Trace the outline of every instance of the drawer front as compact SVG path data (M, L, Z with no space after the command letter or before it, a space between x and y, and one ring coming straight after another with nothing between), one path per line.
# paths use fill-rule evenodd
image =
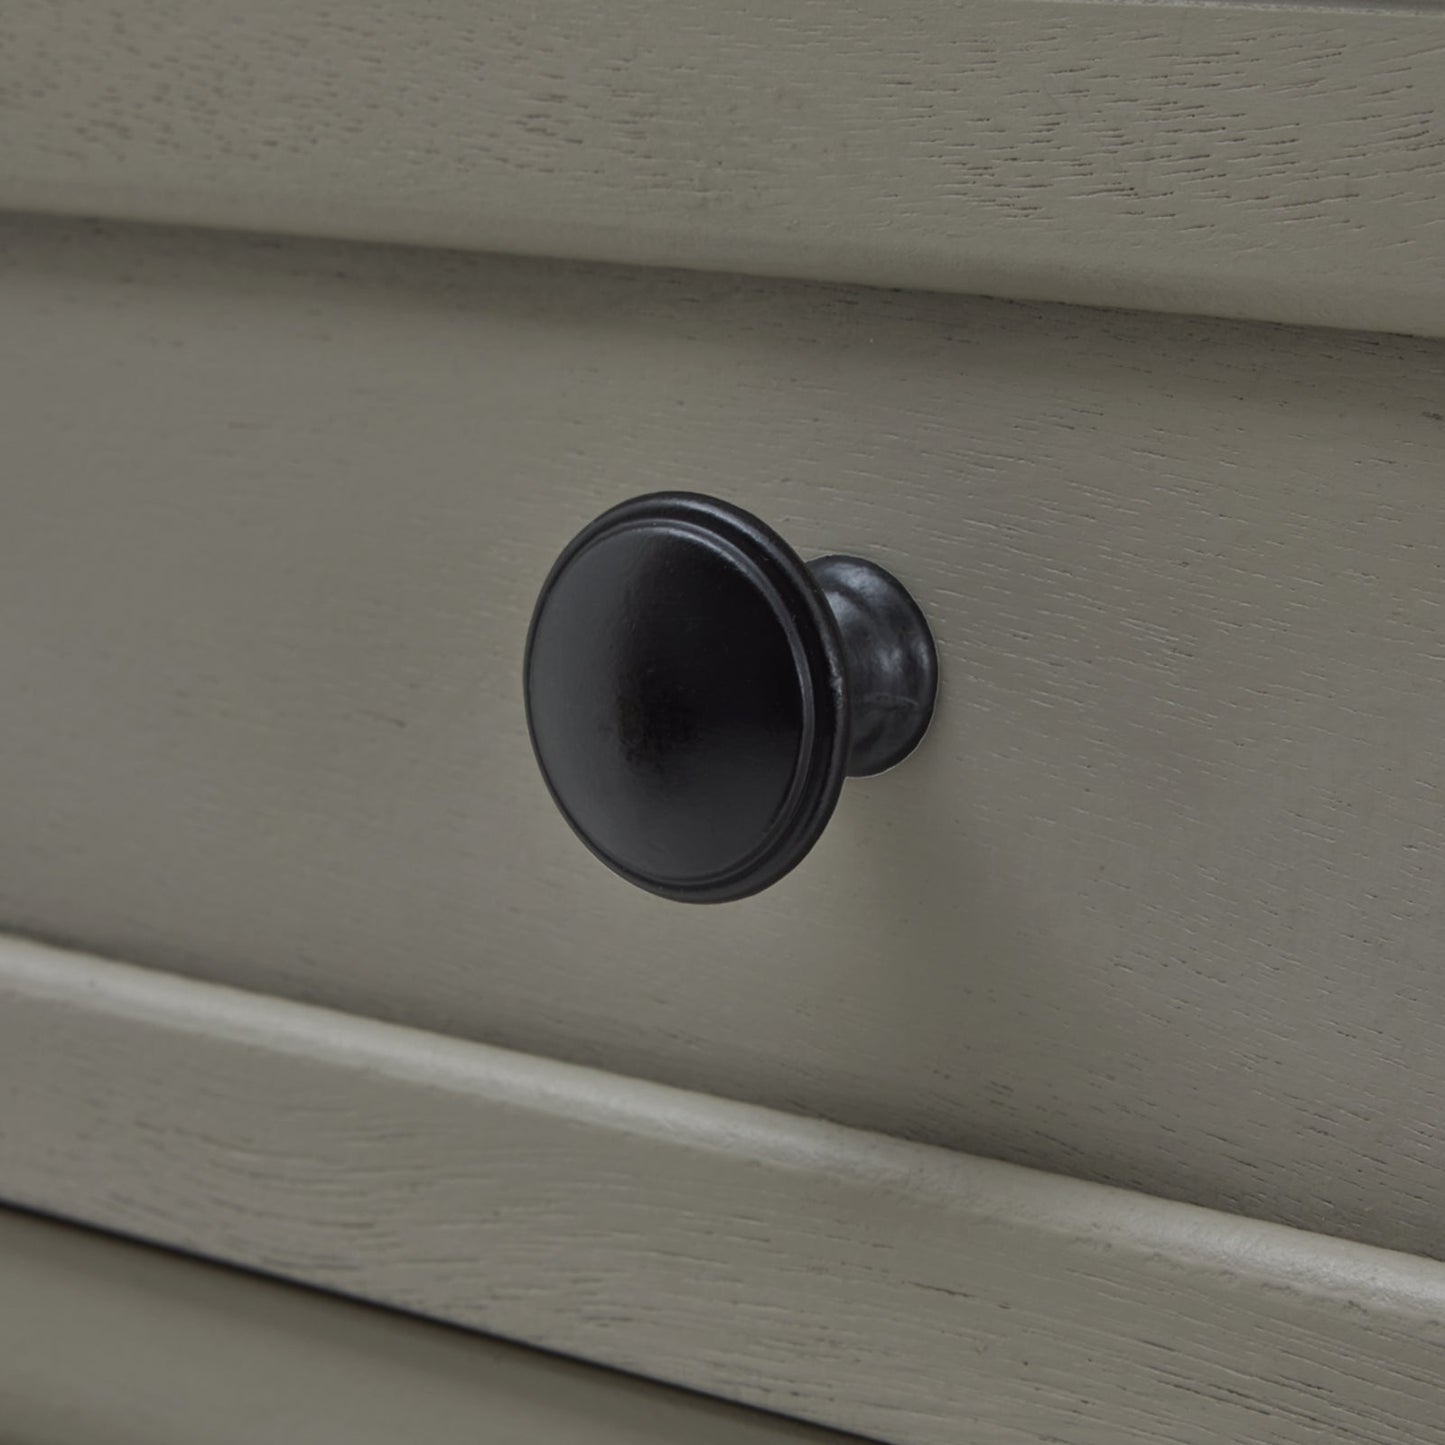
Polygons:
M1442 1253L1445 990L1438 965L1445 593L1445 354L1437 343L767 282L11 220L0 233L4 379L7 523L0 531L0 925L190 974L1428 1253ZM729 497L774 522L806 556L850 550L882 561L910 586L934 623L944 680L933 732L897 773L851 783L823 840L797 872L755 899L709 909L670 904L627 887L591 860L548 801L527 746L520 694L520 651L536 590L561 545L598 510L635 493L674 486Z

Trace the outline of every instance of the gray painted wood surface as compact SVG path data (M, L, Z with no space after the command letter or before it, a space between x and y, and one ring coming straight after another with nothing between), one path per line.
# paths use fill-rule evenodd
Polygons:
M868 0L725 4L710 0L149 0L7 0L0 12L0 201L4 206L802 276L1403 331L1445 332L1445 16L1439 5L1069 4L1056 0Z
M221 981L1413 1251L1445 1255L1445 1008L1440 871L1445 763L1445 349L1434 343L875 292L398 251L10 221L0 233L1 380L6 469L0 548L0 925ZM933 734L897 773L850 785L821 846L782 886L746 903L696 911L638 894L595 865L551 808L527 750L518 685L523 634L536 590L558 548L599 509L632 493L669 485L719 493L758 510L806 553L861 551L898 571L929 611L943 655L943 698Z
M1445 1440L1445 1265L357 1018L8 941L0 944L0 1141L5 1192L22 1202L906 1445L1122 1445L1320 1445L1436 1445Z
M759 1445L845 1445L841 1437L503 1343L266 1280L30 1215L0 1211L0 1437L9 1445L399 1445Z

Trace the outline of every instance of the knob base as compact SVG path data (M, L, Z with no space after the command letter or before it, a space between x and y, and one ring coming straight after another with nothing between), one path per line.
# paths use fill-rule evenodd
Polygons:
M897 765L915 749L931 721L937 695L938 667L935 644L921 609L899 581L879 565L857 557L832 555L807 563L837 625L842 642L851 714L851 737L845 772L850 776L871 776Z

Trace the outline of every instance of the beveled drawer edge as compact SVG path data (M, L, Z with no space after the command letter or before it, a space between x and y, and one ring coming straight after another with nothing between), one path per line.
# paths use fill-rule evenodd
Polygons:
M1122 1429L1176 1441L1445 1441L1445 1264L1178 1204L15 940L0 943L0 1189L10 1202L903 1445L979 1440L1054 1439L1116 1445Z

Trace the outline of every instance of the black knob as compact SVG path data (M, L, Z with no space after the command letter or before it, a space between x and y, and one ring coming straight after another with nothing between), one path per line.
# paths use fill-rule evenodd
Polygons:
M770 527L736 506L700 495L665 493L635 498L600 515L564 549L542 588L529 630L524 667L526 708L533 748L554 801L582 840L608 867L647 890L680 901L717 902L745 897L771 885L803 860L831 816L845 775L874 775L900 761L918 744L932 715L937 685L937 658L926 620L903 586L879 566L857 558L831 555L806 565Z

